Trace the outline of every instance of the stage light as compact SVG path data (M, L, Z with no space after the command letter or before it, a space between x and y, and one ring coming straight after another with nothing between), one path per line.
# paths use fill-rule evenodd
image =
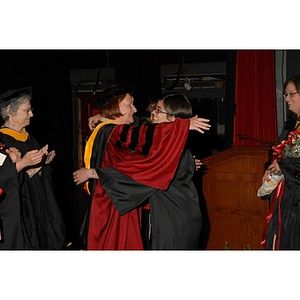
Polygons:
M189 91L193 88L192 87L190 84L190 79L186 78L185 81L184 86L187 91Z

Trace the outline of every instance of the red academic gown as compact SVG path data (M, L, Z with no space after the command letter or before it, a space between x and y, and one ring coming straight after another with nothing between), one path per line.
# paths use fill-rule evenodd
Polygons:
M140 213L138 208L125 215L121 216L114 206L111 202L102 185L99 180L90 180L87 187L91 195L91 200L89 213L87 223L88 221L87 250L143 250L142 241L140 235ZM85 153L85 164L87 168L103 167L110 164L118 159L114 154L107 150L107 145L111 132L117 125L113 122L103 122L97 126L87 143Z
M121 172L125 168L127 172L133 179L138 181L160 189L167 189L174 176L187 139L190 124L189 120L178 119L172 123L165 123L154 125L143 125L137 126L123 125L117 126L111 131L104 152L102 147L102 159L101 168L108 168L112 166ZM112 203L99 180L96 180L92 195L92 201L90 210L88 236L87 250L143 250L140 228L141 230L141 216L139 207L123 215L121 215ZM129 135L134 137L129 140L123 139L124 131L128 131ZM97 152L95 146L99 144L96 137L93 147L92 153ZM128 148L128 151L119 151L115 146ZM93 162L90 167L95 167ZM100 129L97 136L100 137ZM148 151L147 156L144 154Z

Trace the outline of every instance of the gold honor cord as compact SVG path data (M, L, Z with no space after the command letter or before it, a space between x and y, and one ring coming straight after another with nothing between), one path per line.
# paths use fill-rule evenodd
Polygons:
M117 124L116 122L112 121L107 121L100 123L94 130L86 143L84 157L85 168L90 169L90 160L91 158L94 141L96 137L99 130L104 126L108 124ZM90 195L90 191L88 185L89 181L85 182L84 187L85 191Z

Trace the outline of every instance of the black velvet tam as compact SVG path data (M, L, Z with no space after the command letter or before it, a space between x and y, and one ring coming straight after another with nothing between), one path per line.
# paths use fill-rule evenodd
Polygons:
M131 85L113 85L97 95L97 99L96 97L95 102L98 106L101 106L114 97L120 95L125 94L127 93L132 95L135 89L135 87Z
M6 107L7 106L13 102L17 100L22 96L27 95L32 95L32 88L30 87L25 87L27 88L13 89L9 90L0 96L0 108Z

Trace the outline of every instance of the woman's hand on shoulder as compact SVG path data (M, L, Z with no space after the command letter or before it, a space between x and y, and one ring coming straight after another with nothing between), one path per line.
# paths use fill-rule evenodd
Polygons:
M203 118L198 118L198 116L197 115L191 118L190 119L190 125L189 129L191 130L195 130L203 134L205 133L204 130L210 130L211 125L207 123L211 120Z
M101 115L99 114L92 116L88 118L88 125L91 131L93 131L95 128L97 124L98 123L99 123L101 119Z

